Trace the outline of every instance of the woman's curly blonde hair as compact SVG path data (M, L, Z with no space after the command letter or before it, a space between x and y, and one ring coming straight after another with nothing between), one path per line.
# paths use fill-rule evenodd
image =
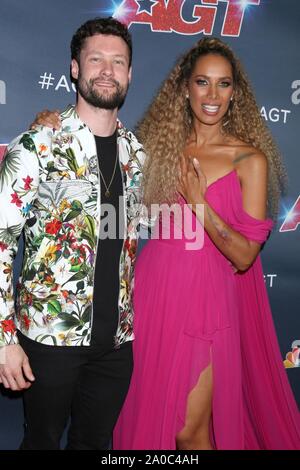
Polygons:
M145 164L143 189L144 203L148 206L154 203L159 204L167 202L171 203L176 200L176 190L178 183L178 171L180 159L187 141L192 132L192 114L186 95L186 84L192 73L197 60L202 56L209 54L220 55L228 60L232 66L234 97L224 119L223 129L226 134L237 138L263 152L268 160L269 172L268 195L268 214L276 219L278 212L280 194L284 190L286 182L286 173L277 147L261 115L248 79L239 61L229 46L217 38L203 38L194 47L181 58L163 84L138 127L137 132L148 156Z

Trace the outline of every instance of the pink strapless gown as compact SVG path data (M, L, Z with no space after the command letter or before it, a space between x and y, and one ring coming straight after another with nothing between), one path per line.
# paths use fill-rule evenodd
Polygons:
M113 448L121 450L176 449L176 435L184 425L188 394L196 384L202 371L211 363L213 372L212 439L216 449L300 449L300 426L299 413L283 365L274 327L259 256L247 272L235 275L228 261L204 232L204 247L197 251L185 250L187 240L149 240L139 257L136 268L134 304L135 312L134 371L129 391L114 433ZM206 197L210 204L229 225L249 239L261 243L265 241L272 227L272 220L261 221L250 216L243 210L241 189L236 171L232 171L208 186Z

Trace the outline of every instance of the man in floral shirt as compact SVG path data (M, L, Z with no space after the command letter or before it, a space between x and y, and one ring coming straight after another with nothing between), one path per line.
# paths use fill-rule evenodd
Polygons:
M82 25L72 38L71 47L72 59L71 68L72 76L77 85L77 105L68 107L61 115L61 127L57 130L42 126L18 136L9 146L0 170L0 345L5 354L4 364L0 364L0 380L7 389L24 390L25 419L25 434L21 449L58 449L61 436L71 414L67 449L106 449L128 388L132 369L132 333L133 313L132 309L133 271L140 217L140 196L141 168L144 158L142 147L131 132L127 131L117 119L117 113L125 98L131 77L131 38L126 27L112 18L101 19L97 18ZM124 219L122 234L112 245L99 243L103 227L103 202L117 206L117 195L122 196L120 210ZM23 231L25 239L24 260L15 303L12 284L12 263L17 251L18 241Z

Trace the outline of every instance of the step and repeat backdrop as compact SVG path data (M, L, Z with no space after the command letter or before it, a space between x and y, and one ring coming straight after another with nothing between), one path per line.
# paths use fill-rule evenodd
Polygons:
M213 36L220 37L231 45L242 61L254 87L261 112L276 139L284 157L289 177L289 188L287 196L282 200L279 221L262 253L265 281L270 299L284 364L297 400L300 405L300 208L300 153L299 149L300 109L300 60L299 55L300 33L300 0L84 0L25 0L0 0L0 160L9 141L29 126L37 112L43 109L63 109L67 104L75 102L75 92L70 79L70 40L75 30L85 21L96 16L113 16L129 25L133 38L134 47L133 64L133 78L125 105L120 112L120 118L128 127L133 129L147 107L159 86L179 56L203 36ZM20 394L10 393L0 387L0 449L17 449L23 432L22 398ZM273 361L273 351L269 348L267 356L261 357L259 361ZM21 256L15 261L15 271L20 270Z

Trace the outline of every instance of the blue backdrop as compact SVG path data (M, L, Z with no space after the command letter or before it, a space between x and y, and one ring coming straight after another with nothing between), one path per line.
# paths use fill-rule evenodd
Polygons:
M92 17L112 15L129 24L134 43L133 78L126 102L120 113L120 117L129 128L133 128L178 56L203 35L221 37L232 46L242 61L253 84L261 111L275 137L284 157L289 176L289 193L282 203L279 222L263 252L264 272L283 358L296 398L300 402L299 360L300 336L299 306L300 302L300 252L299 248L300 216L300 190L299 186L300 164L298 147L300 106L300 65L298 53L300 14L300 0L87 0L83 1L77 0L27 0L23 2L16 0L1 0L0 9L0 159L8 141L27 128L37 112L45 108L64 108L66 104L74 102L75 96L69 77L69 43L74 32L80 24ZM0 391L0 449L16 449L22 437L22 403L19 395ZM260 361L272 361L272 349L266 357L262 357ZM21 263L17 260L16 269Z

